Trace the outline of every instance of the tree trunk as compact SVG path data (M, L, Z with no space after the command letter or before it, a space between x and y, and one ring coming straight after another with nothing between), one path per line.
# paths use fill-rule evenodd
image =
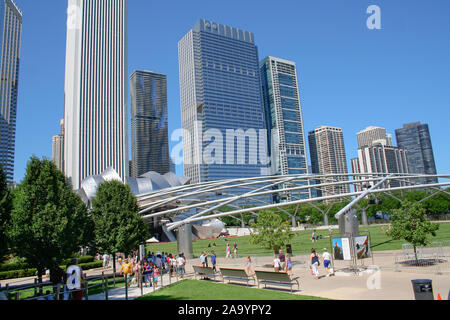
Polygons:
M44 271L40 269L36 270L38 271L38 283L40 286L43 282L42 277L45 271L44 269ZM39 288L39 294L42 295L43 293L43 288L41 285Z
M416 246L414 246L414 251L417 267L419 264L417 253Z
M113 261L113 270L114 276L115 278L116 270L116 255L117 254L113 253L113 259L112 257Z

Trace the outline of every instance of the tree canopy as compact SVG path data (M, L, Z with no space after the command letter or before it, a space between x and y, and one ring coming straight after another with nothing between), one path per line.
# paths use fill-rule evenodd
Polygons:
M251 226L253 229L254 233L251 234L250 243L260 246L267 249L271 249L275 250L288 244L290 241L293 235L291 231L291 227L289 222L284 220L280 215L275 213L271 211L261 211L256 223L252 223Z
M3 171L0 164L0 262L2 261L4 256L8 250L8 239L6 233L10 219L12 207L12 197L7 185L6 176Z
M13 210L11 216L11 224L8 233L15 252L20 256L25 258L32 265L36 267L40 276L47 269L52 269L64 259L71 256L78 251L80 246L86 246L92 239L93 224L88 214L86 206L78 195L74 193L68 180L61 171L57 169L53 162L48 160L41 160L33 156L28 163L24 180L18 187L15 193Z
M139 210L135 196L131 192L130 187L118 181L112 181L101 184L98 188L96 197L93 201L91 211L95 226L95 242L96 246L100 251L110 253L122 252L127 253L134 251L143 243L148 239L149 233L147 226L143 219L139 215Z

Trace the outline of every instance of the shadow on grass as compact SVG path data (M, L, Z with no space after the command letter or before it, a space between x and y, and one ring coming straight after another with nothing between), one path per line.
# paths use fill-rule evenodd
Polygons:
M391 243L394 241L392 239L390 240L376 244L371 246L371 249L376 248L376 247Z

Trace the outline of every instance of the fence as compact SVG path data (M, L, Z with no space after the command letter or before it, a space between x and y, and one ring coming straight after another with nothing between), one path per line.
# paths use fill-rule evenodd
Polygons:
M413 244L403 244L401 253L394 253L394 268L396 272L404 271L408 271L424 273L433 273L437 274L450 273L450 241L444 241L440 242L434 242L430 245L426 247L416 247L415 253Z

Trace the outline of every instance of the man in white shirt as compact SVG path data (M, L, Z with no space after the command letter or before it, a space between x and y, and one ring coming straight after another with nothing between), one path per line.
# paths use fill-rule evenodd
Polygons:
M183 279L183 275L185 272L185 268L186 260L184 258L183 254L180 254L177 259L178 272L181 279L182 277Z
M332 270L330 269L331 263L331 258L332 258L330 253L328 253L326 247L325 249L324 247L322 256L323 260L323 263L325 268L327 272L327 277L328 277L332 274L333 274Z

